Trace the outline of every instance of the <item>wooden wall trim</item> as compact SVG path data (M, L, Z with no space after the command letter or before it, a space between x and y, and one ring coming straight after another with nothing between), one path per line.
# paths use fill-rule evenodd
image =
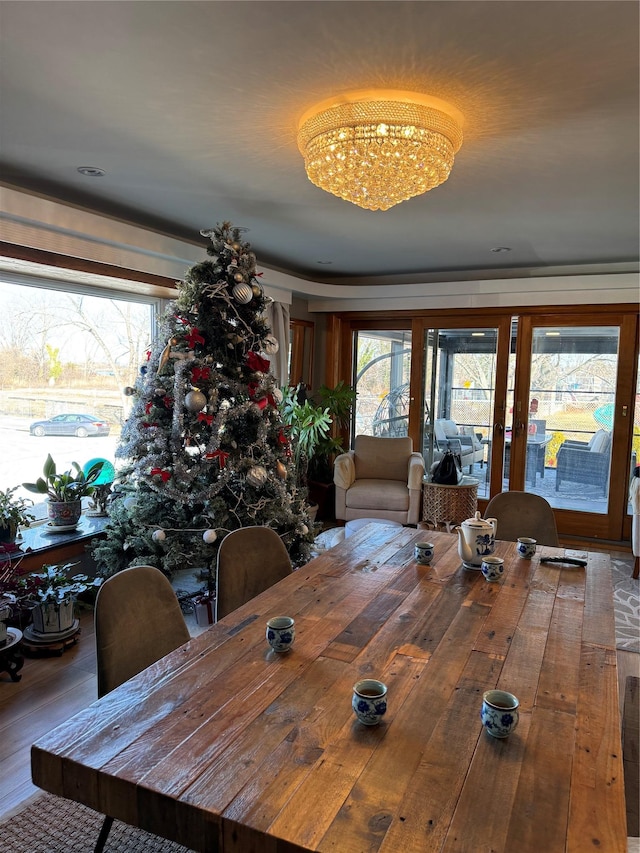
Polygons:
M523 316L528 315L562 317L578 313L619 314L638 313L638 303L623 303L595 304L576 304L541 306L505 306L469 308L400 310L339 312L329 315L351 324L353 328L388 328L388 324L403 320L408 322L409 329L411 320L421 317L435 321L439 318L446 319L449 323L453 317L467 324L471 315L476 318L484 316Z
M31 247L0 241L0 256L35 264L80 272L88 274L139 282L155 286L176 289L175 279L134 269L129 269L96 261L56 253Z

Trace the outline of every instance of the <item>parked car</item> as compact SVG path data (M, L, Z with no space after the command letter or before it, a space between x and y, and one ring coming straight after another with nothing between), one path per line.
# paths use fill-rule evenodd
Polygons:
M72 436L82 437L93 436L109 436L110 428L108 422L93 415L87 414L60 414L46 420L36 421L30 425L30 434L41 437L47 435Z

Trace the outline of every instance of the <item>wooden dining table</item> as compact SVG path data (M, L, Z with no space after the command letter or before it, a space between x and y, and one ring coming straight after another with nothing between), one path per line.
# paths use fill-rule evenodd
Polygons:
M627 849L611 573L607 554L540 547L532 560L519 559L513 542L497 541L496 553L506 561L503 580L488 584L479 571L463 569L454 534L372 524L364 527L39 740L32 748L32 781L42 788L204 853L295 853L301 851L420 853L431 851L546 853L593 850L621 853ZM496 687L514 693L520 701L519 727L506 739L493 738L481 727L482 692ZM361 678L380 678L388 687L388 711L378 726L358 723L351 707L353 684ZM276 654L265 641L265 620L276 615L294 616L296 636L290 653ZM414 544L428 537L436 546L431 566L415 562ZM584 556L587 567L540 563L541 556Z

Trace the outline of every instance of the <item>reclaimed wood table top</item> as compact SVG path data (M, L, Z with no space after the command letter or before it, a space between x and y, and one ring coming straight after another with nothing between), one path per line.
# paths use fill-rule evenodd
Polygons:
M32 747L32 772L35 785L200 851L291 853L302 851L413 853L429 851L604 851L618 853L627 849L611 579L608 554L571 551L588 559L587 569L540 564L540 555L564 555L561 549L542 547L531 562L518 558L514 543L497 542L496 553L505 558L505 579L491 585L479 572L462 569L455 534L428 532L436 547L431 567L414 562L414 542L425 539L425 531L370 524L48 734ZM521 702L519 728L503 741L483 732L479 714L483 691L496 687L515 693ZM377 677L388 685L388 712L378 727L358 723L351 709L352 686L360 677ZM270 650L264 637L267 617L291 614L297 621L293 650L281 656Z

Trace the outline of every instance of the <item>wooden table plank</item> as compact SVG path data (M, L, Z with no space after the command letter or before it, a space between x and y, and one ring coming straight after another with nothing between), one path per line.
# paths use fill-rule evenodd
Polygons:
M585 643L582 647L576 729L576 744L572 769L567 849L568 853L578 853L588 847L620 853L626 851L626 818L621 743L618 723L617 702L618 691L615 650ZM615 711L614 724L608 716Z

